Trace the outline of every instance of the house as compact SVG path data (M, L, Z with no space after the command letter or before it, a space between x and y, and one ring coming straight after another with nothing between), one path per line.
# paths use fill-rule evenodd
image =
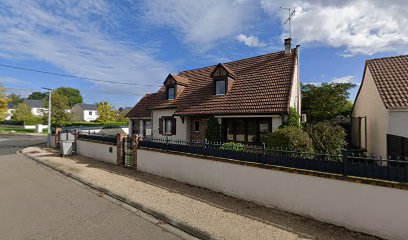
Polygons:
M97 110L97 106L94 104L76 103L70 110L73 122L74 121L84 121L88 122L96 120L99 116Z
M145 136L166 137L173 139L196 140L203 141L205 137L207 118L212 117L217 119L221 127L221 141L231 141L257 144L262 133L270 132L279 127L286 118L289 108L293 106L300 114L301 108L301 97L299 75L299 46L291 49L291 39L285 39L285 51L277 52L226 63L221 63L212 66L185 71L175 74L168 74L162 86L157 92L145 95L126 116L129 118L131 133Z
M399 56L375 59L366 61L362 82L356 98L352 112L352 141L353 145L365 151L371 155L381 156L384 158L390 156L394 159L408 157L408 55L403 56Z
M28 105L30 108L31 106L31 111L34 116L43 116L48 110L49 109L45 107L44 104L43 100L26 99L21 103ZM9 103L8 106L8 108L5 120L10 120L12 117L13 113L18 105L19 104L13 103Z

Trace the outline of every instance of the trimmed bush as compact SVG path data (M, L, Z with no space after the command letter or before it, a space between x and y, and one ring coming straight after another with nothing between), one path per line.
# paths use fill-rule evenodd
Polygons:
M91 127L100 126L127 126L128 124L128 122L109 122L105 123L95 122L71 122L69 123L64 125L64 127L76 126L80 127L93 126ZM60 127L62 126L52 124L52 127Z
M312 139L309 137L308 133L297 127L287 127L281 128L276 130L272 133L265 134L261 136L261 142L265 143L267 147L272 148L282 148L291 151L297 151L308 152L313 153L314 151Z
M207 121L207 126L205 136L208 141L213 142L220 142L220 124L219 126L218 120L213 117L209 117Z
M220 149L225 150L229 150L239 152L243 152L245 149L245 145L241 143L229 142L225 143L220 147Z
M306 125L306 130L311 138L314 146L315 151L330 154L336 155L340 154L347 143L345 140L346 136L344 129L340 126L330 122L326 121L317 123L313 124Z

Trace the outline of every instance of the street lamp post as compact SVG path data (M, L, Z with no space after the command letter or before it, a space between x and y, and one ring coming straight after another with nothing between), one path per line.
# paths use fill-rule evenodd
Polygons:
M48 90L49 94L48 109L48 132L47 143L47 147L50 147L51 143L51 99L52 89L48 88L44 88L43 86L43 89Z

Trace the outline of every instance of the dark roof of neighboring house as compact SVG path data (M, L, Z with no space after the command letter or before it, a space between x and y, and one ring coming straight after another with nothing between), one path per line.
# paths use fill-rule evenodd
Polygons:
M26 99L22 102L29 106L33 108L43 108L45 107L44 104L43 100L36 100L30 99Z
M366 65L369 69L372 75L377 88L386 108L404 108L408 107L408 55L402 55L404 56L399 56L367 60Z
M175 115L190 115L255 114L279 113L288 112L293 78L298 52L295 48L290 54L286 54L282 51L222 64L228 71L234 74L235 79L232 87L226 95L215 95L214 90L213 79L211 75L217 65L191 70L180 72L179 76L186 78L190 81L182 93L175 100L166 100L166 86L161 87L158 92L144 96L127 115L129 117L150 117L150 110L160 108L176 108Z
M97 106L94 104L78 103L79 104L75 104L77 105L84 110L95 110L95 111L97 110Z
M8 109L13 109L19 104L15 103L8 103L7 105Z

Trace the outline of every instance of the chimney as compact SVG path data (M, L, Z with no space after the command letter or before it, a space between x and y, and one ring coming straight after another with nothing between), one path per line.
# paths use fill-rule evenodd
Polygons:
M286 54L292 53L291 52L291 40L293 39L289 38L285 38L287 39L284 39L285 53Z

